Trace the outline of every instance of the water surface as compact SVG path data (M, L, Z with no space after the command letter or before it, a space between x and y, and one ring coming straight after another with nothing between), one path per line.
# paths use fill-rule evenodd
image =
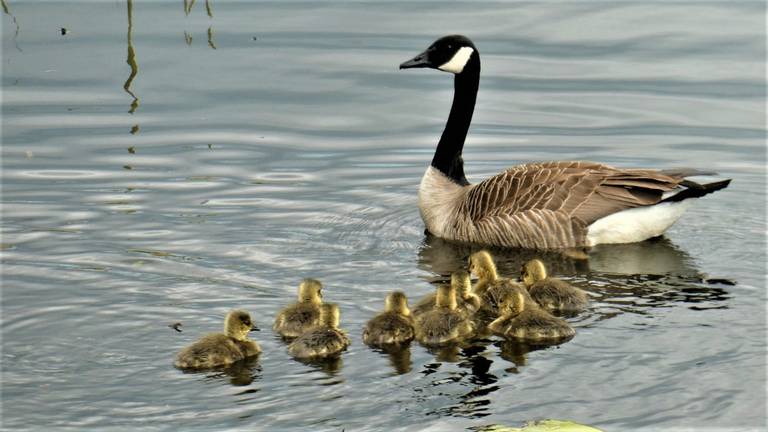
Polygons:
M762 2L480 3L433 3L134 2L4 2L2 62L2 424L6 429L331 430L460 430L495 423L515 425L537 417L569 419L610 430L759 430L765 426L765 6ZM414 344L408 352L384 353L363 346L359 333L391 289L403 289L414 301L462 266L475 248L425 236L416 205L416 189L446 118L452 94L450 75L431 71L397 71L397 66L446 32L470 35L482 52L483 72L477 108L464 155L472 183L514 164L531 160L586 159L626 167L693 167L715 170L734 181L729 188L699 201L663 239L638 244L595 248L586 261L551 253L495 250L502 273L514 275L525 260L541 254L554 272L592 294L591 309L571 319L578 336L561 346L541 349L489 339L459 349L431 351ZM338 362L307 364L295 361L269 329L276 310L290 301L304 276L323 280L326 300L339 303L353 344ZM219 329L225 312L234 307L249 309L263 331L254 334L265 352L257 361L210 373L187 374L172 368L174 353L203 333ZM181 333L168 326L181 321Z

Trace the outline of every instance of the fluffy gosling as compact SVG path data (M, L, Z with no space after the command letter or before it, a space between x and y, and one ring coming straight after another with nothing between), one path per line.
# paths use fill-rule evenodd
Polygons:
M363 331L362 335L364 343L374 346L409 343L414 337L414 324L405 294L400 291L395 291L386 296L384 312L378 314L368 321Z
M464 313L469 316L479 309L481 305L481 300L479 296L474 293L471 285L470 276L468 272L461 270L451 274L451 285L456 292L457 308L460 312ZM434 309L436 302L436 292L433 292L420 300L414 307L412 312L415 318L430 310Z
M521 270L521 277L523 282L532 298L541 306L549 311L570 312L579 312L583 310L587 307L589 301L586 292L567 283L559 279L548 276L546 268L543 262L538 259L534 259L524 264Z
M323 303L320 308L320 324L307 331L294 340L288 347L289 353L296 358L305 359L313 359L330 357L340 353L349 345L350 341L345 332L339 329L340 313L338 305L331 303Z
M565 320L553 316L533 301L518 294L517 300L511 297L502 300L501 305L502 315L487 326L495 334L508 338L512 338L528 342L543 343L557 343L565 341L575 336L575 331Z
M248 338L248 334L254 327L249 313L243 310L232 310L227 314L224 324L224 332L206 335L196 342L180 351L177 356L174 365L182 369L206 369L228 365L259 354L261 350L258 343Z
M469 264L470 272L478 276L478 280L476 284L473 288L474 293L480 297L481 301L481 309L493 316L500 316L500 305L504 299L510 298L514 300L518 299L521 295L524 300L530 299L529 295L523 286L507 278L502 278L498 276L497 269L493 258L489 252L482 250L471 255L469 259Z
M416 321L416 339L424 345L438 345L459 342L473 335L474 325L464 314L457 310L456 292L454 287L443 285L437 288L435 308L426 312L418 317Z
M319 323L320 315L320 307L322 303L322 285L318 280L307 278L300 283L298 293L298 301L282 309L277 315L273 325L273 330L285 338L294 338L299 336L311 328Z

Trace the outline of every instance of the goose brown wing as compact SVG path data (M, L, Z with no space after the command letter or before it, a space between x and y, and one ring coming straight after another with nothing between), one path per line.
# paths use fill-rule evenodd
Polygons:
M584 245L587 226L598 219L621 210L654 204L660 201L663 193L677 187L683 177L675 177L653 170L625 170L595 163L579 161L569 161L536 163L519 165L477 184L468 192L462 209L484 240L497 244L542 248L552 248Z

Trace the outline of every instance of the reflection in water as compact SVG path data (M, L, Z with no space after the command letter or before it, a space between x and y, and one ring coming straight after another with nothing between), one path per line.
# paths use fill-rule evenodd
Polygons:
M410 344L406 344L402 345L387 345L374 348L375 351L385 354L388 356L390 364L394 370L394 372L398 375L406 374L412 370L412 365Z
M131 69L131 72L128 78L123 85L125 92L129 94L133 99L131 103L129 113L133 114L139 106L139 98L131 91L130 87L134 79L138 73L138 65L136 61L135 51L132 40L132 26L133 22L132 18L133 14L132 0L127 0L128 27L127 36L128 51L127 58L127 62ZM138 131L138 125L134 125L132 130Z
M325 373L330 377L337 376L343 365L343 361L341 355L334 356L323 358L312 358L306 359L298 358L294 358L294 360L305 365L310 366L317 370ZM335 381L334 384L339 383Z
M216 47L213 40L213 30L212 26L210 26L207 31L208 39L208 44L212 49L216 49Z
M640 243L625 245L609 245L593 248L586 259L575 258L566 254L528 250L489 248L497 263L500 275L518 278L522 264L533 258L541 258L556 276L561 277L590 293L591 305L587 310L567 319L576 329L589 327L597 322L626 313L645 315L650 313L650 308L665 307L677 303L688 304L691 310L727 308L730 295L726 288L733 283L722 279L707 279L698 270L690 257L667 239L663 237ZM480 417L490 412L490 399L484 396L497 390L497 377L489 372L495 358L482 356L490 342L500 351L500 358L513 364L503 370L511 374L519 374L528 363L527 353L552 347L552 345L534 344L513 340L499 340L482 331L482 325L479 336L473 344L466 347L451 346L428 350L435 356L435 362L425 365L421 371L425 376L434 375L429 388L419 389L417 398L425 403L451 393L455 395L448 404L443 403L429 414L474 417ZM447 279L451 273L467 267L467 258L483 246L452 242L427 235L418 255L418 268L438 275L440 279ZM461 370L447 374L441 370L442 363L457 363ZM472 391L452 391L452 385L473 385Z
M517 278L522 264L533 258L540 258L554 275L565 279L588 292L592 299L592 308L580 316L592 314L600 315L600 319L609 318L623 312L645 314L648 307L657 307L679 302L686 303L712 303L716 304L691 306L692 310L728 307L719 303L729 298L729 294L723 287L735 284L727 279L710 279L698 271L693 260L665 237L661 237L639 243L616 245L601 245L589 251L588 260L574 258L566 254L520 249L487 248L495 258L500 276ZM466 268L467 258L471 253L484 248L479 245L452 242L428 234L419 252L418 267L445 277L457 270ZM607 310L603 305L611 306Z
M184 0L183 3L183 4L185 15L189 15L190 12L195 3L195 0Z
M527 354L533 351L545 349L552 345L547 345L531 344L519 341L511 340L501 340L494 343L500 350L500 356L501 358L514 364L514 367L506 369L507 372L516 373L514 374L520 373L519 367L527 366Z
M214 33L213 26L209 26L207 30L207 42L209 47L213 49L218 49L214 41ZM188 17L195 4L195 0L184 0L183 3L184 13ZM213 18L212 4L211 0L206 0L205 5L206 13L209 18ZM184 33L184 38L186 45L191 46L193 39L192 35L185 30Z
M8 5L6 0L0 0L0 2L2 5L3 11L6 15L10 16L15 26L15 30L13 38L15 47L20 53L24 51L19 47L18 42L18 36L20 29L20 27L14 14L11 13Z
M229 378L229 382L234 386L245 386L250 384L255 380L260 378L261 370L257 356L245 359L228 366L202 370L182 370L186 374L205 374L207 380L213 380L218 381L224 378Z
M462 393L456 396L457 401L428 412L431 415L445 415L475 418L489 415L490 400L487 396L498 390L498 377L490 372L493 360L483 355L487 350L487 342L478 342L460 347L456 345L429 349L431 353L435 354L438 361L457 363L458 370L445 373L439 373L442 363L427 363L421 372L424 376L436 375L434 379L428 381L428 388L415 388L416 398L419 402L432 397L442 397L449 394L445 387L458 384ZM470 390L466 391L467 386Z
M508 249L483 246L478 244L455 242L436 237L430 234L426 234L424 242L419 251L418 265L420 269L426 270L446 277L458 270L466 270L469 256L473 253L484 249L489 251L494 258L500 275L508 277L517 277L523 264L531 259L536 258L542 259L552 274L560 275L564 274L585 273L589 269L587 260L573 258L568 255L551 251L543 252L527 249Z

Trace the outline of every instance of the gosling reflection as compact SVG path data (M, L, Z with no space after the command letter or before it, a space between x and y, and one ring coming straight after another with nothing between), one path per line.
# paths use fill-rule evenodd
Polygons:
M439 362L452 363L458 363L460 359L461 348L458 343L451 343L438 346L426 346L427 351L434 356L435 360Z
M337 376L343 366L343 361L341 355L334 355L327 357L304 358L294 357L294 360L302 364L309 366L318 371L325 373L330 377Z
M513 339L505 339L493 343L500 349L499 357L513 364L514 367L505 369L505 371L517 374L521 372L520 368L527 366L528 362L527 354L534 351L547 349L552 345L531 343Z
M191 370L185 370L184 373L204 373L209 380L219 380L228 378L230 384L237 387L246 386L252 384L255 380L260 379L262 370L257 359L249 358L228 366L211 369L202 372Z
M425 396L434 395L441 397L454 393L453 389L463 389L460 393L451 396L454 402L435 411L428 414L459 416L475 418L487 415L492 401L487 397L500 388L497 384L499 379L496 375L490 372L494 360L488 357L487 342L474 342L462 345L456 344L449 346L428 348L429 352L436 356L435 362L425 364L421 373L431 377L424 388L417 389L416 399L423 401ZM455 363L460 369L448 368L443 368L443 363Z
M387 355L390 364L393 369L395 374L402 375L411 372L413 364L411 358L411 354L410 343L406 344L398 345L383 345L373 349L376 351Z

